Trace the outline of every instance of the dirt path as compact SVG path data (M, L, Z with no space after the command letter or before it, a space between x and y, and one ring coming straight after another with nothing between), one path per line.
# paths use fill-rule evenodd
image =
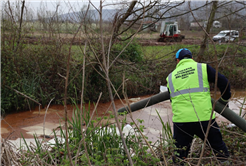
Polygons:
M192 45L196 45L200 44L202 40L200 39L193 39L189 38L187 39L183 39L182 42L157 42L157 40L155 39L145 39L139 40L139 43L143 46L158 46L173 45L177 44Z

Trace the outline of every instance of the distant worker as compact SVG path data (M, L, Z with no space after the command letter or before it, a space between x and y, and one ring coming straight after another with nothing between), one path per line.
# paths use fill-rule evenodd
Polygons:
M210 92L210 88L209 83L215 83L215 79L216 73L215 69L208 65L203 63L198 63L194 61L192 57L192 53L186 48L182 48L177 51L176 55L176 59L177 65L175 70L168 75L167 80L167 85L170 96L172 108L173 116L172 120L173 122L173 137L175 140L175 144L178 149L176 150L177 154L173 161L176 161L177 157L183 159L187 158L191 145L194 134L204 140L206 132L210 118L212 110L212 106ZM228 162L227 159L229 157L229 153L227 148L224 142L218 125L215 120L215 114L213 114L212 117L211 127L209 131L208 137L208 141L216 155L217 159L223 162ZM218 101L228 107L228 101L231 96L230 85L228 81L224 75L218 73L218 81L217 86L220 90L221 94L222 95Z

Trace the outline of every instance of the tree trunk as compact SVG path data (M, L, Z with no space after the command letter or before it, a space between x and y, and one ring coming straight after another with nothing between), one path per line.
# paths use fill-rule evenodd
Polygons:
M209 35L210 31L210 30L213 24L215 13L217 9L218 1L213 1L212 6L212 8L209 18L207 25L206 30L203 41L200 46L200 48L197 58L197 60L195 61L200 62L205 58L203 58L203 55L207 46L208 38L207 32Z

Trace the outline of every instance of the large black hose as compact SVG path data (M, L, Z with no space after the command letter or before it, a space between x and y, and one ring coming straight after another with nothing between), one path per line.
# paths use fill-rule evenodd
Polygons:
M162 92L164 93L160 93L150 97L137 102L130 105L130 110L133 112L146 107L153 105L166 100L170 99L170 96L168 92ZM118 110L119 114L120 112L124 112L126 111L130 112L128 107L123 107Z
M241 117L238 115L233 111L227 107L226 107L222 104L218 102L216 102L215 109L216 112L220 114L231 122L233 123L240 128L245 132L246 132L246 120ZM212 98L212 103L214 102Z
M227 107L225 108L226 107L222 104L218 102L216 102L215 109L216 112L220 114L227 119L246 132L246 120L245 120L233 111ZM133 112L141 109L158 103L166 100L170 99L170 96L168 92L166 91L167 92L163 92L142 100L138 102L131 104L130 107L131 112ZM130 112L128 107L123 107L118 110L118 113L126 112L127 110L128 114ZM213 104L213 99L212 102Z

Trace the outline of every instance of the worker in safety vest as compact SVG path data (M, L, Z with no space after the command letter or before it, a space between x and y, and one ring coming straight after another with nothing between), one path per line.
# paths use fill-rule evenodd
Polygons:
M209 83L215 83L215 79L216 73L215 69L208 65L203 63L198 63L194 61L192 57L192 53L186 48L182 48L177 51L176 56L177 65L175 70L167 76L167 85L170 96L172 108L173 116L173 137L175 140L175 144L178 149L175 151L178 152L174 158L174 163L178 157L182 159L187 158L194 135L196 135L204 140L208 124L211 116L212 108ZM208 137L208 141L214 152L219 160L224 161L229 157L229 153L227 148L224 142L223 142L221 133L217 124L215 120L215 113L212 116L212 126L209 131ZM218 73L218 81L217 86L220 90L221 94L222 95L218 101L228 107L228 101L231 96L230 85L227 79L222 74Z

